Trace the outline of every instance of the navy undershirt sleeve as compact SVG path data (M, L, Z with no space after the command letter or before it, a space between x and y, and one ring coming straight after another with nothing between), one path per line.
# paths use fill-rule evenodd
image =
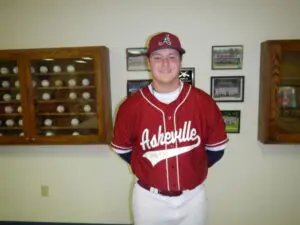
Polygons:
M216 162L220 160L224 154L224 150L216 151L212 151L206 150L207 157L208 161L208 167L209 167L213 166Z
M130 152L123 154L119 154L119 156L129 164L131 164L131 158L132 152Z

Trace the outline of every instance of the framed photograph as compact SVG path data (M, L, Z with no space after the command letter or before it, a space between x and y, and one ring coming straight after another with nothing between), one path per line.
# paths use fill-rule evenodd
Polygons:
M296 88L291 86L280 86L278 89L277 99L278 105L282 108L296 108L297 106L296 92Z
M126 51L127 69L127 71L147 71L149 70L147 62L147 57L145 54L147 50L147 48L127 48Z
M151 83L153 81L150 79L144 79L142 80L127 80L127 97L128 97L134 94L135 92Z
M226 133L240 133L240 126L241 114L240 110L222 110L221 112L224 120Z
M244 76L217 76L215 77L211 77L211 85L210 94L215 101L218 102L243 102L244 100L244 80L245 80Z
M224 70L229 69L233 70L238 69L242 69L243 61L243 46L241 45L233 45L231 46L212 46L212 64L211 66L213 70Z
M188 67L186 68L181 68L179 75L180 80L182 80L184 82L190 83L191 85L195 85L195 68L193 67Z

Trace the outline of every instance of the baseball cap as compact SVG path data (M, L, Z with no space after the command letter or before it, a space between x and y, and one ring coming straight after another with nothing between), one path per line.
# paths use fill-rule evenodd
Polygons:
M148 56L153 52L157 50L162 49L169 48L177 50L181 55L185 53L185 51L181 46L181 44L179 38L175 35L171 33L167 32L161 32L151 37L151 38L148 45L148 49L146 53L147 57Z

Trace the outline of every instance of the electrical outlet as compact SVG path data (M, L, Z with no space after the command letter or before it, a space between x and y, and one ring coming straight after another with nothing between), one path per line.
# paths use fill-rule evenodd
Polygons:
M44 197L49 197L49 186L43 185L41 187L41 196Z

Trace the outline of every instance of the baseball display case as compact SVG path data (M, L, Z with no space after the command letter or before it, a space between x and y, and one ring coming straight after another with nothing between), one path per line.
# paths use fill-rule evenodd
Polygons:
M268 144L300 144L300 40L270 40L262 43L261 48L260 82L259 105L258 139L263 143Z
M108 50L105 46L98 46L94 47L78 47L62 48L15 50L0 50L0 143L3 144L68 144L109 143L112 129L111 107L109 73Z

